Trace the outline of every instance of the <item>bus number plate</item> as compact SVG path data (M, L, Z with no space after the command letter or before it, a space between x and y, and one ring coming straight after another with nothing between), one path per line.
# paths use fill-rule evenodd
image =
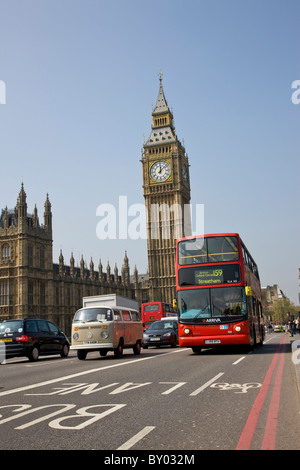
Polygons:
M220 344L221 342L221 340L217 339L213 339L215 340L205 340L205 344Z

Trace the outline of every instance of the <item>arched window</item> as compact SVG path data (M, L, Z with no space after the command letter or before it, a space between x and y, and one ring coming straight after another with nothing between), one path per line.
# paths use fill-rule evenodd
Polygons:
M9 303L9 297L8 282L6 281L2 281L0 284L0 304L1 306L10 304Z
M10 246L8 244L4 244L2 248L2 259L3 261L7 261L10 260L10 253L11 255Z

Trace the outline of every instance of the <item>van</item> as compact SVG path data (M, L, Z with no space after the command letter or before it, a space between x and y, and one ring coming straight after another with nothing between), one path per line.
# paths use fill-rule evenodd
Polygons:
M100 356L106 356L107 352L112 351L117 358L122 357L124 348L133 348L134 355L140 354L143 338L143 329L139 311L124 307L116 306L99 306L82 308L75 313L72 325L72 339L71 350L77 350L77 358L83 361L86 357L88 352L95 351L99 351Z
M139 305L137 300L128 298L114 293L110 294L99 295L93 296L83 297L83 303L82 307L99 307L103 305L106 306L120 306L136 310L139 310Z

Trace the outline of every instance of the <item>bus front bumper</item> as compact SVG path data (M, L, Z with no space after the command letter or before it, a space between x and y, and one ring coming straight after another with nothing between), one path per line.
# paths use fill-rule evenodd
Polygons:
M86 342L85 344L71 345L70 348L72 350L93 350L108 349L112 350L117 347L117 346L112 343L98 343Z
M220 346L243 345L249 345L250 343L248 335L244 334L233 334L229 336L222 335L218 336L191 336L179 337L179 347L196 347L198 346L203 348L207 347Z

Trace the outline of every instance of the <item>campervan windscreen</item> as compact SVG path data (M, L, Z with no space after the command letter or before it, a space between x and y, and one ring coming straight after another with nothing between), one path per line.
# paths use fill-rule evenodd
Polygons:
M107 308L90 308L86 309L84 308L77 311L74 317L74 322L84 322L82 323L97 321L101 322L104 321L111 321L113 318L113 313L111 309Z

